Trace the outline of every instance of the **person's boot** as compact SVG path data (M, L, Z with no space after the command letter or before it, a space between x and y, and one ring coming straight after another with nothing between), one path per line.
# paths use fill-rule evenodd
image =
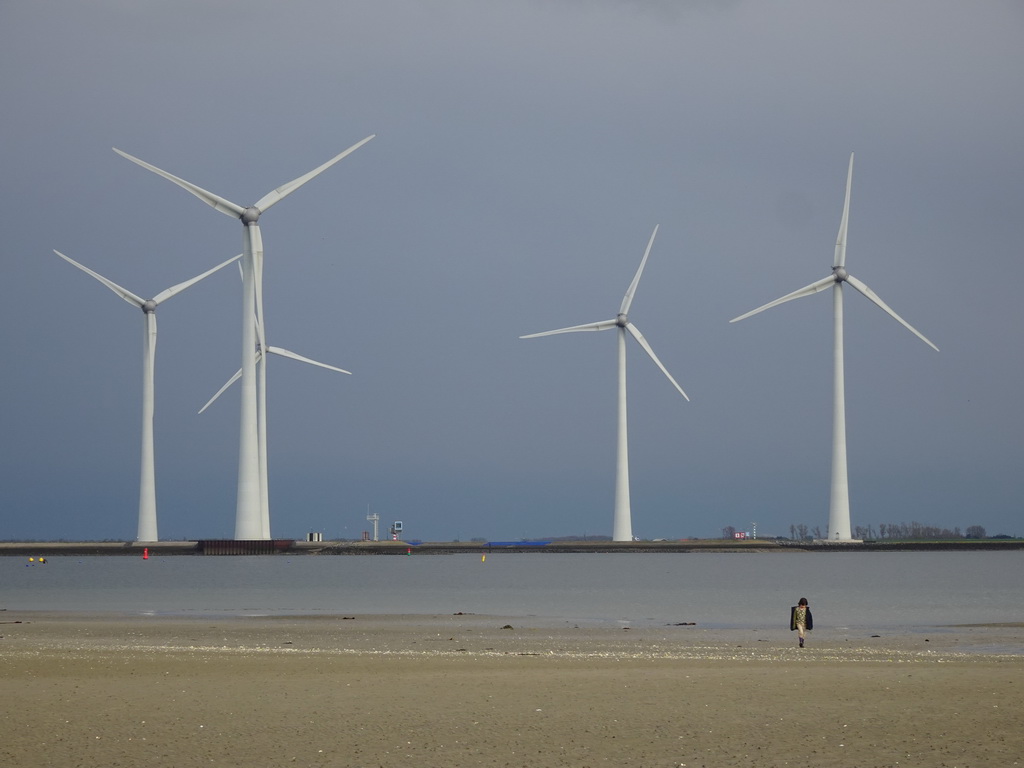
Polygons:
M799 647L802 648L804 647L804 638L800 638L799 641Z

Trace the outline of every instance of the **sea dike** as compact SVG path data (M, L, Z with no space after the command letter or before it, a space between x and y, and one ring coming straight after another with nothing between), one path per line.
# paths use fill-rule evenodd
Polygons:
M685 553L718 552L740 553L771 552L778 553L880 551L964 551L969 550L1000 551L1024 549L1024 539L927 541L805 542L766 540L699 540L616 542L586 540L473 542L333 541L310 542L286 539L244 541L228 540L167 541L161 542L120 542L116 541L0 542L0 556L24 556L29 557L105 555L154 556L185 555L225 556L238 555L434 555L524 553Z

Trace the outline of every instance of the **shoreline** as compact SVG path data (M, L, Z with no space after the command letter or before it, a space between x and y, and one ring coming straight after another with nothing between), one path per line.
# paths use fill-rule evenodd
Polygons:
M808 648L796 648L793 633L776 627L724 628L688 622L655 624L618 621L587 622L535 616L505 616L459 612L454 614L239 614L198 615L98 612L14 610L3 608L0 617L0 659L20 649L72 648L102 651L146 650L174 652L201 647L208 650L268 653L283 633L303 637L305 652L328 654L392 653L412 657L450 652L460 656L542 655L550 658L599 657L613 659L661 658L670 659L728 658L738 661L945 661L987 658L1024 664L1024 622L1009 622L867 629L860 627L820 627L808 634ZM179 645L173 640L181 635L204 636L210 633L232 638L231 645ZM424 638L442 637L459 648L424 645ZM126 638L150 638L149 643L125 643ZM300 649L290 643L277 649L291 653Z
M1024 539L933 541L794 542L782 540L687 540L626 542L561 540L542 542L501 542L305 541L278 539L251 541L219 540L195 540L151 542L113 541L0 542L0 556L49 557L62 555L85 556L103 555L144 556L270 556L293 555L346 556L390 555L394 556L520 554L654 553L673 554L696 553L783 553L862 552L1009 551L1024 550Z
M901 634L850 642L838 629L815 629L802 651L789 631L704 630L695 626L583 627L518 617L465 614L198 618L5 611L0 629L1 685L11 703L0 726L0 761L7 766L139 766L178 768L205 765L269 768L283 765L364 768L499 766L563 767L624 766L929 766L1016 765L1024 753L1018 713L1024 704L1024 656L966 650L1024 632L1020 624L967 627L929 636Z

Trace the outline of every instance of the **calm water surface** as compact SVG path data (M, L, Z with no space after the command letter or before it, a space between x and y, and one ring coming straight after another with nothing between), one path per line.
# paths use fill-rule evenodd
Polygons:
M788 608L801 596L809 597L818 627L923 628L954 624L1024 621L1024 552L864 553L595 554L490 554L484 562L479 555L398 556L152 557L147 560L129 556L51 557L45 565L28 565L28 558L0 557L0 607L9 610L86 611L204 616L318 614L451 614L459 612L598 623L659 624L690 621L706 627L772 627L788 621Z

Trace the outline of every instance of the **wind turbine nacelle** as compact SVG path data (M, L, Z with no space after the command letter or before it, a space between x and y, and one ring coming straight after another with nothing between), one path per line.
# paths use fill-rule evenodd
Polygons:
M261 214L261 210L251 206L246 208L240 218L243 224L247 226L249 225L256 224Z
M145 301L141 306L143 313L148 314L155 313L157 308L157 303L152 299L148 299L150 300Z
M625 313L618 313L616 320L616 325L621 328L625 328L628 322L628 315Z
M849 272L843 267L840 266L833 269L834 276L837 282L842 282L846 281L849 276Z

